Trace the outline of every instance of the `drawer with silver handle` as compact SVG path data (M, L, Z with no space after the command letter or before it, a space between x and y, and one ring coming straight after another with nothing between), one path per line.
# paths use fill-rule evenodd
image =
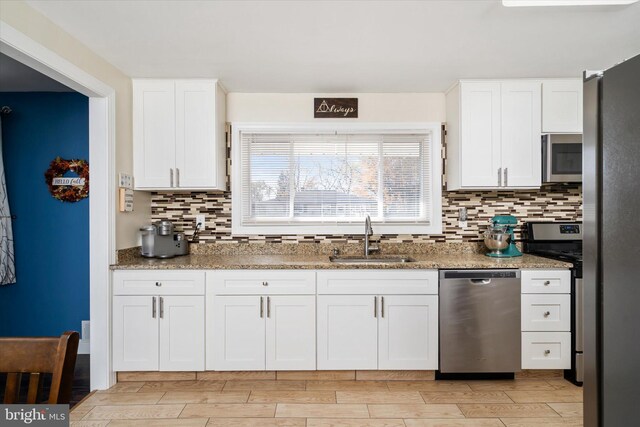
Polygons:
M558 269L556 270L521 270L521 285L523 294L532 293L541 293L552 294L550 293L570 294L571 290L571 274L569 270Z
M571 365L571 332L522 332L522 369L570 369Z
M523 294L521 297L521 327L522 331L544 331L569 332L571 327L571 299L569 294Z
M316 271L302 270L215 270L207 272L207 293L219 295L293 295L316 294Z
M205 271L172 270L118 270L113 272L113 295L204 295L205 291Z

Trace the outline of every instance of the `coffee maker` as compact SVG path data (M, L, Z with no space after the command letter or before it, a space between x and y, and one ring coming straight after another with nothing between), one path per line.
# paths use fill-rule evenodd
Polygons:
M176 256L185 255L189 254L189 243L185 237L184 233L174 231L174 227L172 221L163 220L140 228L142 236L141 256L149 258L172 258Z

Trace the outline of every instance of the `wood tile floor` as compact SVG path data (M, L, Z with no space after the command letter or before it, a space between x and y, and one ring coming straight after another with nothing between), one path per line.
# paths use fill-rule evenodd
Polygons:
M582 426L582 389L564 380L523 379L494 381L462 381L298 380L228 380L138 381L119 383L109 390L95 392L74 408L71 413L71 425L77 427L163 426L278 427L443 427L449 426L496 427L553 427Z

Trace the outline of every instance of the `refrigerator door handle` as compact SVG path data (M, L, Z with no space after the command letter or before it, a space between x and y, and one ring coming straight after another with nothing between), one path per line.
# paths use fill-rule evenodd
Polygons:
M583 352L584 348L584 330L583 326L584 320L584 288L583 279L577 278L575 282L575 310L574 314L575 318L575 340L576 346L575 350L578 352Z

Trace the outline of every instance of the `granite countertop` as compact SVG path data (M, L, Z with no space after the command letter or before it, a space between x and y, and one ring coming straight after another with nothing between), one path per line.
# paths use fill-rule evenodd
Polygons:
M573 264L525 254L521 257L496 259L488 257L481 253L444 253L414 254L408 253L416 262L404 263L379 263L373 264L331 263L327 255L312 254L302 255L281 254L259 255L251 254L235 255L193 254L165 260L157 259L149 259L138 256L129 258L111 266L111 270L156 269L191 269L195 270L214 269L353 269L469 269L476 268L481 269L510 268L523 269L570 268Z

